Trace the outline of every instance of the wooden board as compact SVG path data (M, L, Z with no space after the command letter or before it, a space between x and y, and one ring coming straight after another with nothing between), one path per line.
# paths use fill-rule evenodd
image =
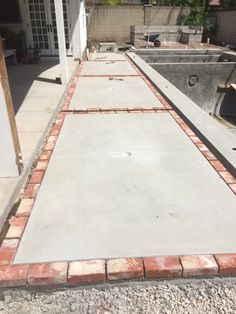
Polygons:
M21 152L19 140L17 130L15 119L15 115L12 98L9 83L7 70L5 60L1 38L0 41L0 83L2 86L7 107L9 122L13 139L15 152L16 156L16 161L18 168L20 174L22 166L21 165L19 156L21 156Z

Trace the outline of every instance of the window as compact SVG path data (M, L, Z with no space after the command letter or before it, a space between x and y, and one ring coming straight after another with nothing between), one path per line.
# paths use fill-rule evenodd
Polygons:
M7 23L17 23L21 22L21 20L19 4L18 0L0 0L0 24Z

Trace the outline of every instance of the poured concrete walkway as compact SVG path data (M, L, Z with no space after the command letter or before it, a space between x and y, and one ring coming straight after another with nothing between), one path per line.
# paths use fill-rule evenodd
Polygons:
M157 113L89 114L72 114L67 115L28 223L13 263L27 263L135 256L229 253L236 251L236 230L235 226L236 214L235 195L175 121L167 110ZM112 54L93 54L93 61L85 62L70 108L77 109L93 107L103 108L128 106L132 107L154 107L164 108L139 75L134 77L134 70L127 61ZM115 80L118 74L122 80Z
M30 65L26 64L8 65L8 69L9 80L16 118L16 122L25 172L29 169L41 144L45 132L64 94L66 87L57 83L56 78L60 76L60 67L58 61L47 61L41 60L39 64ZM23 176L11 178L0 178L0 228L3 225L19 192ZM71 78L78 64L72 58L68 57L69 77Z

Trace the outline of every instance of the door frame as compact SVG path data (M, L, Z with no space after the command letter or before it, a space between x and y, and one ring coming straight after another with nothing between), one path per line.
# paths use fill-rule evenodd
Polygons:
M41 53L42 55L49 56L57 56L59 55L59 51L55 47L54 34L52 28L52 18L51 5L49 0L44 0L45 14L46 14L47 32L49 49L41 49L40 47ZM68 31L69 43L69 47L67 50L67 55L72 55L72 30L71 25L72 21L71 16L71 12L70 1L66 0L67 13ZM28 27L27 32L29 33L28 36L31 40L33 47L34 45L32 27L30 15L29 3L30 2L26 1L25 9L27 10L28 21L27 25Z
M55 34L53 30L53 22L51 6L50 0L46 0L46 8L49 26L50 30L49 35L50 38L51 52L52 55L59 55L59 51L58 48L55 48L55 42L54 38ZM70 0L65 0L66 8L67 19L68 27L68 43L69 47L65 50L67 50L67 55L72 55L72 35L71 24L72 20L71 17L71 13Z

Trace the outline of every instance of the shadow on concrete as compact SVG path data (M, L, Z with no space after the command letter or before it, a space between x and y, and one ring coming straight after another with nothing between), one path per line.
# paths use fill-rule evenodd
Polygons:
M223 114L226 113L226 109L232 110L231 106L233 105L233 100L230 91L228 93L227 91L224 97L222 94L219 94L219 96L216 102L215 106L214 115L218 115L217 114L218 109L221 116L225 115ZM236 63L233 68L229 74L225 82L223 83L226 85L232 83L234 83L234 79L236 70ZM223 100L222 98L223 96ZM230 104L230 108L229 106ZM234 99L235 101L235 98Z
M38 77L34 80L36 80L42 82L48 83L57 84L61 85L60 79L57 78L53 79Z
M222 101L220 108L220 116L227 118L227 116L230 120L232 119L234 125L235 123L236 113L236 109L235 105L236 101L236 91L232 89L231 89L227 91Z
M49 70L54 67L59 63L55 61L41 61L37 64L26 64L8 65L8 70L9 80L13 101L15 113L17 113L20 108L32 85L34 81L41 81L45 82L58 84L56 77L52 77L54 73L43 73Z

